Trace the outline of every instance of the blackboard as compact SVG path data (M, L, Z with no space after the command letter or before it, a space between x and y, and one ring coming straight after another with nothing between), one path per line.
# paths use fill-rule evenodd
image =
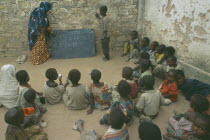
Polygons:
M77 58L81 58L92 57L96 55L95 49L94 30L92 29L75 29L73 30L56 30L53 32L57 35L56 36L51 38L50 42L49 46L50 45L52 57L54 59L62 59Z

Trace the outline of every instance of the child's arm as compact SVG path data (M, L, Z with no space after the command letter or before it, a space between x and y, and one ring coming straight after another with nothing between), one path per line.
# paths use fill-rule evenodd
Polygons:
M90 108L87 112L88 115L93 113L94 108L95 104L95 102L94 97L92 93L90 93L89 97L90 95L89 100L90 104Z
M145 100L144 95L142 95L136 105L137 110L139 111L139 115L141 116L142 115L145 104Z
M188 140L188 138L183 136L176 136L172 134L168 133L162 136L167 140L169 136L170 137L178 140Z

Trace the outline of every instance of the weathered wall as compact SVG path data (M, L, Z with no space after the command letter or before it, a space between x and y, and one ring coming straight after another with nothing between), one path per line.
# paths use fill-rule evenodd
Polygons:
M144 36L147 36L151 38L151 40L156 40L168 46L173 46L176 48L178 57L186 62L198 67L209 72L210 72L210 20L209 22L210 16L210 0L139 0L140 5L145 5L145 10L142 16L139 20L138 28L140 32L142 32Z
M70 29L95 28L97 49L100 50L100 45L99 22L95 19L95 14L98 10L101 5L108 5L108 15L111 20L110 28L111 40L111 48L122 46L128 35L131 30L136 30L137 26L138 6L138 0L76 0L45 0L49 2L54 2L54 6L49 14L49 18L51 25L53 29L58 29L63 30ZM0 0L0 56L15 56L19 55L28 49L27 40L27 26L30 12L35 8L38 7L41 1L39 0Z

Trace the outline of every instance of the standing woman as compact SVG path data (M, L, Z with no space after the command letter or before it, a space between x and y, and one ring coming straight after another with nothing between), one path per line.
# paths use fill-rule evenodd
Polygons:
M1 68L0 77L0 105L2 105L9 109L16 106L16 104L18 97L18 83L15 76L16 72L15 67L13 65L9 64L6 65L5 65Z
M44 63L49 57L50 59L50 54L48 50L47 45L46 39L52 37L50 36L54 35L52 30L51 30L49 21L47 17L47 12L52 9L52 4L47 2L41 2L40 6L32 11L30 15L30 18L28 26L28 42L31 53L31 61L33 65L38 65Z

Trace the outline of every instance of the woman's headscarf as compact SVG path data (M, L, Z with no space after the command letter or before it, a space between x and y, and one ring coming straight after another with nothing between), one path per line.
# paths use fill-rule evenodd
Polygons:
M0 79L0 104L2 104L7 108L11 108L15 106L16 106L16 104L18 96L18 83L15 76L16 72L15 67L13 65L9 64L6 65L5 65L1 68Z
M47 12L52 9L52 4L47 2L41 2L40 6L32 11L30 15L30 18L28 26L28 42L30 50L32 50L32 48L36 42L38 36L41 31L42 28L48 27L50 26L49 21L47 17Z

